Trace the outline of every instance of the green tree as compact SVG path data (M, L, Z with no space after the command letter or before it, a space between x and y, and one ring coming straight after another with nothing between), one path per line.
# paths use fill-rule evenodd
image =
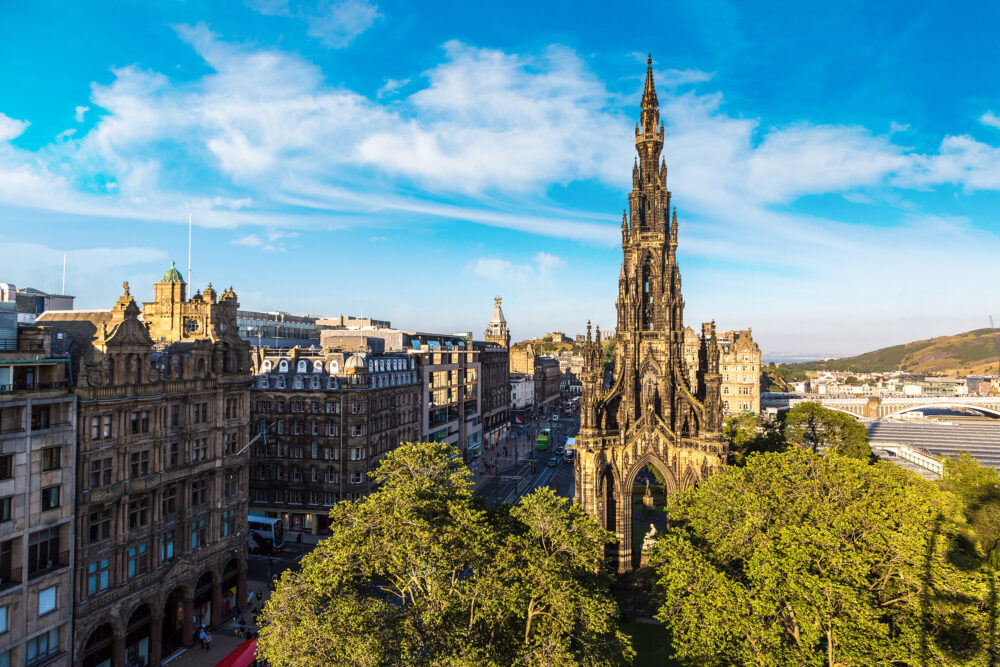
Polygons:
M798 404L787 412L784 421L784 434L788 443L814 452L834 453L844 456L865 460L873 460L873 455L869 446L867 432L864 426L852 417L844 413L828 409L815 401L807 401Z
M613 664L629 655L628 643L615 630L616 611L600 578L602 547L611 537L590 518L544 491L528 497L518 506L487 513L481 500L472 494L467 471L450 446L440 443L404 444L386 456L374 474L380 485L364 500L339 502L331 511L331 534L303 559L301 570L284 574L264 611L259 651L275 666L418 664L422 665L546 665L547 656L569 656L579 664Z
M991 566L995 569L1000 569L1000 474L995 469L983 465L969 454L964 452L956 458L945 460L941 485L961 497L967 518L982 554L989 559Z
M962 535L965 528L957 497L887 462L870 465L844 456L823 457L792 447L787 452L750 457L745 467L729 467L673 499L667 510L672 523L656 543L652 559L660 605L657 617L672 627L674 647L678 657L702 665L847 665L986 664L989 647L984 645L988 624L986 579L980 570L970 569Z
M739 465L744 465L748 456L756 453L784 451L787 445L779 423L756 415L744 413L728 418L723 426L723 435L728 442L733 462Z

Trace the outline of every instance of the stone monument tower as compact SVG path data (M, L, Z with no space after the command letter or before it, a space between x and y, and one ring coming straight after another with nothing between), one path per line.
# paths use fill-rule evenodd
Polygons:
M650 57L635 140L638 157L634 165L628 211L623 214L621 233L624 257L619 278L613 369L607 374L603 366L600 328L594 338L588 321L582 382L581 425L577 441L575 499L607 529L619 535L619 542L607 550L621 573L639 566L632 545L632 496L636 473L651 464L665 477L667 493L674 493L717 471L724 464L728 451L721 433L719 354L714 322L702 324L698 370L693 384L684 359L684 331L680 273L676 259L678 228L676 209L671 213L666 164L661 157L664 133L659 114Z

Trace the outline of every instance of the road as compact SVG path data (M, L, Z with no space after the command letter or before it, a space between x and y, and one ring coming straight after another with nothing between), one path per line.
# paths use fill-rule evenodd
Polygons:
M501 503L512 503L540 486L549 486L562 496L572 500L574 491L574 465L563 462L560 455L554 468L547 465L556 447L564 445L567 438L575 436L579 429L579 416L569 418L561 416L560 421L551 423L547 420L531 422L522 427L515 427L512 437L500 443L495 451L484 452L483 461L491 466L491 473L476 483L476 493L486 498L491 506ZM538 451L535 442L537 431L546 426L551 427L550 450L545 452Z

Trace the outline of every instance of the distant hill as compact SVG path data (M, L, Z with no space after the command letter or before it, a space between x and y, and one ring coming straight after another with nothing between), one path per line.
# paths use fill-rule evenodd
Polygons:
M949 336L942 336L884 348L859 355L834 360L793 363L781 366L791 372L817 370L868 372L884 372L900 370L916 374L960 375L997 373L998 360L992 329L984 328Z

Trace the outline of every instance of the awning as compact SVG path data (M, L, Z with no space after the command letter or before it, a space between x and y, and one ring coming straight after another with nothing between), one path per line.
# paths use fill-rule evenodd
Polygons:
M255 639L250 639L241 644L229 654L217 663L216 667L247 667L254 662L257 640Z

